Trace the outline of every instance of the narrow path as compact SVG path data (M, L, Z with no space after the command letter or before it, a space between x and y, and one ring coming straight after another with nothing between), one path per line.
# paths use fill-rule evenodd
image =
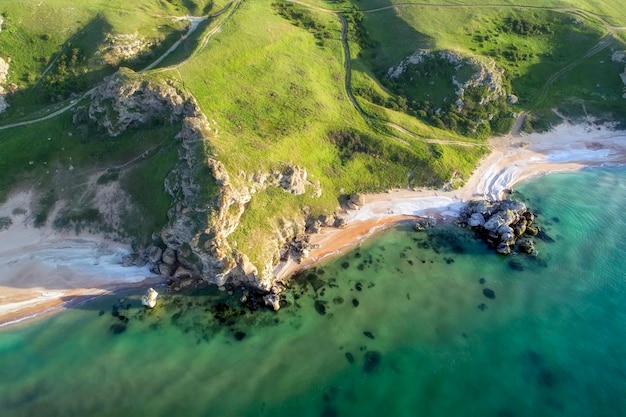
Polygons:
M369 9L361 9L360 11L364 13L370 13L399 8L411 7L434 8L448 8L465 9L488 8L504 8L508 9L537 10L551 11L563 13L574 13L588 18L591 17L598 20L608 29L620 31L626 30L625 26L615 26L606 21L602 15L589 11L577 8L567 7L532 6L528 5L490 4L453 5L447 4L423 3L398 3L391 5Z
M587 59L596 54L609 47L614 39L612 34L609 33L590 49L581 57L561 69L550 76L542 88L537 103L538 104L542 103L547 97L549 89L557 79L579 65Z
M189 38L189 37L197 28L202 22L208 20L210 16L198 17L186 16L184 17L177 18L177 20L187 20L190 22L190 26L186 34L184 35L177 41L162 55L153 62L138 72L144 72L152 69L162 62L166 57L170 55L173 51L177 49L180 44Z
M347 96L352 105L363 118L367 120L371 118L358 103L352 91L351 80L351 57L348 39L348 27L347 20L340 11L314 6L298 0L285 0L288 2L297 4L318 11L335 15L340 21L342 28L341 38L344 54L344 65L345 75L344 88ZM387 121L384 124L394 129L415 140L428 143L434 143L446 145L455 145L471 147L484 146L483 144L459 141L451 141L429 138L425 138L417 135L409 131L405 128L393 122ZM410 146L410 143L399 137L390 134L390 137L406 146Z
M511 130L510 135L511 137L515 137L520 136L520 133L525 120L527 116L527 112L523 111L516 116L515 122Z
M138 72L145 72L153 68L161 62L170 54L197 29L201 22L220 15L234 5L236 6L229 16L229 18L242 0L233 0L226 5L223 9L213 14L201 17L186 16L184 17L175 17L178 19L185 19L190 21L191 23L187 33L163 54L152 63ZM0 126L0 130L4 130L38 123L51 119L62 114L76 106L80 102L92 94L96 87L87 91L79 98L71 100L69 104L47 115L34 119L9 124ZM40 81L59 58L69 43L73 38L88 28L86 28L76 34L66 42L64 47L61 51L40 77Z
M618 31L625 31L626 27L613 25L606 21L603 16L593 12L581 9L568 7L564 8L558 8L542 6L506 5L483 4L461 5L450 5L418 3L400 3L392 5L371 9L359 10L364 13L371 13L404 7L452 8L463 8L467 9L484 8L503 8L543 10L564 13L576 14L585 18L598 20L609 33L604 37L581 57L551 75L541 89L537 104L542 103L547 97L549 89L556 80L592 56L609 47L614 39L613 35ZM526 113L522 116L525 120Z

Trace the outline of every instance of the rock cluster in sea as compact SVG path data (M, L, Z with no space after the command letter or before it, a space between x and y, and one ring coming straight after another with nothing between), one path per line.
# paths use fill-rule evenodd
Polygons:
M533 224L535 216L529 211L524 203L507 199L493 202L485 201L473 201L468 204L461 213L460 224L475 229L482 238L495 248L498 253L508 255L517 247L519 251L531 254L534 250L534 242L527 236L536 236L539 232L539 228Z

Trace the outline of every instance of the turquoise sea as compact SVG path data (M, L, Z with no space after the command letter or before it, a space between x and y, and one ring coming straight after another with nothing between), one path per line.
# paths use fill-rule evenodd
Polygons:
M151 312L140 307L138 290L104 297L31 324L0 330L0 415L5 416L399 416L626 416L626 168L606 168L540 177L518 187L513 195L524 200L534 211L548 238L536 241L537 255L498 256L469 231L449 226L418 233L405 225L381 234L340 258L311 270L294 280L289 303L280 312L258 311L252 313L238 306L237 299L209 289L160 297L160 305Z

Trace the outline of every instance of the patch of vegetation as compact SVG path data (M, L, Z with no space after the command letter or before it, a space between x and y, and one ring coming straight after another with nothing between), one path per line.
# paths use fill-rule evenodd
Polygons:
M155 231L159 231L166 225L168 220L167 213L172 204L171 197L164 191L164 180L178 161L178 152L174 144L164 147L158 152L137 164L120 178L122 188L130 194L134 209L124 217L124 228L134 240L135 244L142 246L151 241L151 236Z
M85 227L92 226L99 230L102 228L102 216L100 212L97 208L84 208L82 209L73 209L59 214L53 221L53 226L58 229L68 229L73 228L78 233L84 229Z
M0 217L0 231L8 229L12 224L13 223L11 218L9 217Z
M97 180L97 184L100 185L105 185L118 180L119 178L119 171L117 170L110 170L100 176Z
M529 19L525 16L510 16L505 18L503 23L500 28L505 33L511 33L522 36L545 35L550 35L554 33L554 29L551 22L539 21ZM491 36L487 35L478 41L489 41Z
M292 3L282 1L273 3L272 6L277 12L281 16L292 22L295 26L300 26L311 32L318 41L317 44L323 47L325 39L328 39L332 36L331 33L325 25L315 20L311 12L307 9Z
M42 197L40 199L35 210L34 226L38 228L46 225L48 218L49 213L54 206L57 200L57 195L54 189L51 189Z
M370 37L366 26L363 24L364 14L355 7L351 9L343 14L346 19L348 25L350 40L358 44L361 49L365 49L373 47L376 45L375 41Z
M41 86L43 100L57 102L65 100L70 94L82 91L85 87L86 83L80 76L86 72L86 58L83 52L77 48L72 48L61 55L56 64L54 70L44 77Z

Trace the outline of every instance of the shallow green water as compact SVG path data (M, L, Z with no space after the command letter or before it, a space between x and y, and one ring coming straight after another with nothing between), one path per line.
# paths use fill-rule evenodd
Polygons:
M626 199L625 168L545 176L516 190L539 214L538 221L554 242L537 241L538 256L498 256L466 231L451 227L420 233L402 227L382 234L341 259L319 267L294 282L291 303L277 314L267 311L247 312L215 290L163 297L159 308L148 312L140 308L138 292L99 299L37 323L0 331L0 416L110 416L117 415L186 416L575 416L626 416L626 224L622 207Z

